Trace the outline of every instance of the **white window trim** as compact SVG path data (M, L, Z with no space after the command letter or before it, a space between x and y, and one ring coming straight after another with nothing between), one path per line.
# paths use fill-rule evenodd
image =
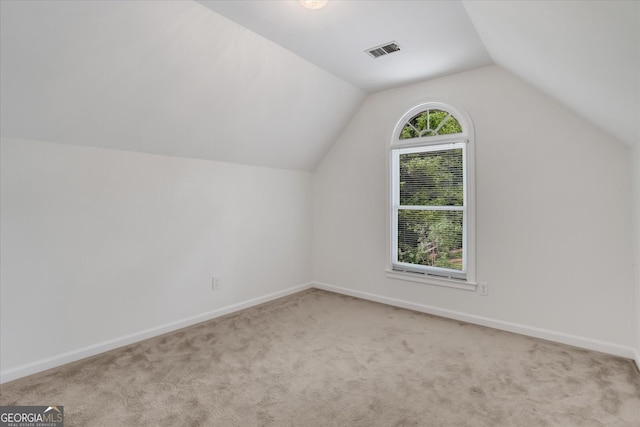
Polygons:
M419 104L407 111L397 123L389 140L387 169L388 197L387 239L388 243L388 266L385 272L388 278L466 290L476 290L477 283L476 278L475 221L475 143L473 125L470 117L465 110L447 102L432 101ZM465 153L465 171L466 177L465 196L467 215L467 219L463 233L466 241L466 279L448 278L422 272L411 272L394 270L392 256L395 252L395 247L397 236L393 221L394 209L394 202L393 150L448 143L449 142L457 143L466 142ZM414 116L427 109L437 109L449 112L457 119L464 131L460 134L435 136L400 140L399 135L405 124Z

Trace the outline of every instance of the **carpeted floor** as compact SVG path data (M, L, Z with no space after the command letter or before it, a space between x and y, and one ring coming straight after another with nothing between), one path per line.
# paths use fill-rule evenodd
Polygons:
M65 426L518 426L640 426L640 378L633 361L316 290L309 290L272 302L0 386L0 405L64 404Z

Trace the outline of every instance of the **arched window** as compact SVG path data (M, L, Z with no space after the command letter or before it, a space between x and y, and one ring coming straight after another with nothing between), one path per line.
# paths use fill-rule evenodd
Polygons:
M393 272L436 280L445 280L475 285L474 250L474 190L473 181L474 167L473 130L469 116L462 110L447 104L432 102L419 105L407 112L396 125L390 146L391 174L391 266Z

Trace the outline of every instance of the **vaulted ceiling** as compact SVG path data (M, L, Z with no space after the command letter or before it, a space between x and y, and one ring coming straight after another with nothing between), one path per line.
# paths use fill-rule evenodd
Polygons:
M640 144L640 1L591 0L575 1L470 1L463 1L467 11L494 62L544 92L628 145Z
M312 170L358 108L365 96L363 91L258 35L193 1L2 1L0 5L0 102L1 135L39 140L301 170Z
M368 92L372 92L491 64L491 60L462 3L458 1L372 0L342 1L330 0L324 8L317 10L303 9L297 1L266 0L256 1L231 1L199 0L202 4L247 28L269 39L346 81ZM395 40L400 46L401 51L375 59L366 53L366 49L379 46Z
M0 131L6 136L312 171L368 94L372 92L494 63L512 72L630 146L640 141L640 3L636 1L364 1L330 0L325 8L315 11L306 10L296 1L66 1L0 1ZM394 40L402 47L400 51L374 60L363 51Z

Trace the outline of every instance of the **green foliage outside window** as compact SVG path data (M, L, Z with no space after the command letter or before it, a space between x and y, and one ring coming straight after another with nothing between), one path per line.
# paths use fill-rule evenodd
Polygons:
M430 209L426 207L463 207L464 202L463 177L463 149L450 149L406 154L400 155L400 208L398 212L398 261L407 263L459 270L463 270L463 211L453 209ZM425 207L424 209L403 209L402 206L414 206Z
M400 135L400 140L422 137L460 133L462 132L462 128L457 120L447 112L439 110L427 110L413 117L403 128Z

